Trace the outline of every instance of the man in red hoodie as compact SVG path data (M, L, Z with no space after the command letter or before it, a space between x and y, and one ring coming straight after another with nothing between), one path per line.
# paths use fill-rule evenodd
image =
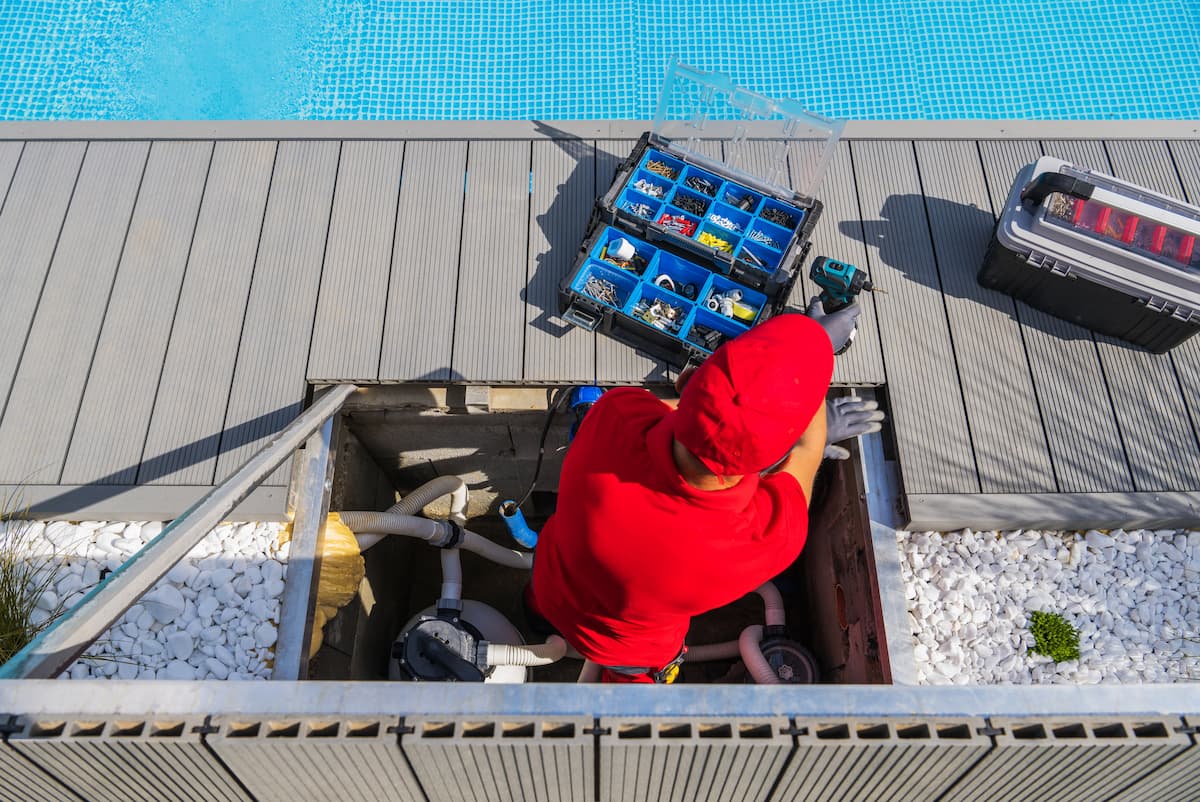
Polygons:
M604 681L670 682L684 653L683 643L692 617L732 602L784 571L801 552L808 529L808 499L827 443L825 399L833 369L834 349L823 325L799 314L779 316L724 344L694 372L680 376L678 402L663 401L640 387L609 390L589 412L565 459L559 485L559 506L541 531L526 603L586 658L604 667ZM875 430L881 413L869 413ZM860 424L853 434L872 429Z

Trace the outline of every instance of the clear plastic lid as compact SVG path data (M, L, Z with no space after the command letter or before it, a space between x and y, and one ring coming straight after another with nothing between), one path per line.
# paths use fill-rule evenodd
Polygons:
M668 65L653 125L653 132L698 160L723 164L726 169L786 193L797 192L811 197L815 195L844 127L844 122L826 118L802 108L797 101L773 99L737 86L728 74L699 71L672 58ZM701 140L721 140L724 145L724 159L714 159ZM760 141L755 147L753 162L749 154L751 141Z

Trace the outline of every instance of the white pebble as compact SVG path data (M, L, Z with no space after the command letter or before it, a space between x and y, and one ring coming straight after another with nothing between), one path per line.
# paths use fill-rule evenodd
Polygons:
M178 660L187 660L191 655L195 647L194 638L185 631L172 633L167 639L167 647L173 657Z
M193 680L197 677L195 670L189 663L182 660L173 660L166 665L166 678L176 680Z
M211 618L220 605L215 596L205 596L198 601L196 606L198 615L202 618Z
M179 590L171 585L162 585L149 592L142 600L142 604L154 619L160 623L168 623L173 621L183 613L186 607L186 602Z
M253 634L255 639L256 645L260 647L268 647L273 646L276 640L277 634L275 625L270 623L264 623L256 627Z
M210 657L205 660L205 665L209 671L218 679L225 680L229 675L229 667L214 657Z

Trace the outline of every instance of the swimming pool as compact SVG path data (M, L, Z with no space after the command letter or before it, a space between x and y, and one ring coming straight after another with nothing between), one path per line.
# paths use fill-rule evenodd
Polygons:
M6 0L0 7L0 119L590 119L651 118L665 63L672 53L702 69L728 71L743 85L771 96L793 97L823 115L851 119L1038 118L1053 119L1200 118L1200 5L1190 0L961 0L508 0L381 2L362 0L175 0Z

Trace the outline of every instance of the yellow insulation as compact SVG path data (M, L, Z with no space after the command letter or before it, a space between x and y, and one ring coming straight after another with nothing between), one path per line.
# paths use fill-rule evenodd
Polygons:
M315 656L323 641L323 627L330 620L335 617L339 609L351 601L357 593L365 572L365 564L353 532L341 522L340 516L336 513L330 513L326 522L318 585L315 602L315 610L309 657ZM281 542L285 542L291 538L290 525L281 536Z

